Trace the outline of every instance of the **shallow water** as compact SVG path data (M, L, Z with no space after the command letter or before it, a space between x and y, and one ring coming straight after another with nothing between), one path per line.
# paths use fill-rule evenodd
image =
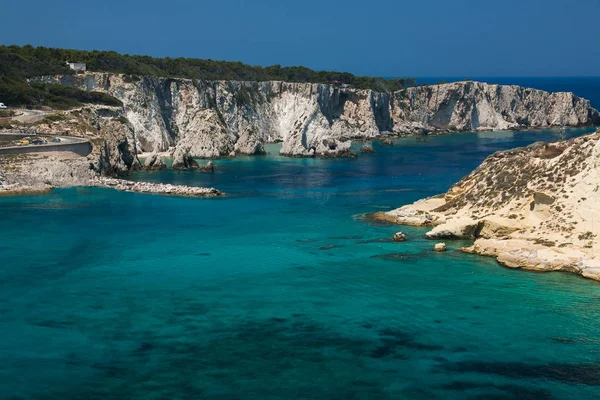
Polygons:
M222 199L175 198L86 188L59 190L44 196L1 198L0 265L0 398L79 399L435 399L491 398L514 399L593 399L600 393L600 284L562 273L543 274L503 269L492 260L455 252L435 254L422 229L373 224L363 220L362 213L389 209L441 192L480 163L491 152L554 138L555 131L464 134L432 138L428 144L402 139L393 147L375 146L377 154L362 155L356 160L306 160L281 158L274 155L216 161L215 175L173 171L139 174L134 178L216 187L229 193ZM404 244L387 241L400 228L410 237ZM452 251L467 242L451 242ZM592 130L569 130L572 136Z

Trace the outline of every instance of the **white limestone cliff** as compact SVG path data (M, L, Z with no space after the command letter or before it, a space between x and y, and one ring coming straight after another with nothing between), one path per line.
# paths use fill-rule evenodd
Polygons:
M587 101L567 92L552 93L516 86L494 85L478 82L468 81L408 88L394 94L394 103L398 107L392 112L395 123L394 131L406 133L436 130L456 131L477 130L501 130L524 127L575 126L598 122L598 112L590 107Z
M350 156L349 143L352 139L375 139L391 133L404 135L456 131L491 129L514 129L526 127L570 126L600 123L600 115L586 100L569 93L551 93L514 86L491 85L478 82L462 82L415 87L391 93L381 93L322 84L273 82L202 81L174 78L138 77L106 73L89 73L82 75L40 77L35 80L106 92L123 101L125 115L135 130L136 147L142 152L163 152L174 146L176 152L199 158L214 158L236 154L259 154L263 152L262 143L282 141L281 153L290 156Z

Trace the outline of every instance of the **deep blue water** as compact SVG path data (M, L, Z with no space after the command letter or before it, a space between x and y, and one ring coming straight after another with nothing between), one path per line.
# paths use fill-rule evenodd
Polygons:
M89 188L58 190L43 196L0 198L0 321L0 399L587 399L600 398L600 284L568 274L523 272L499 267L494 260L454 252L435 254L422 229L372 224L362 218L363 213L390 209L440 192L474 168L491 152L555 138L556 131L534 132L472 133L434 137L426 144L403 138L393 147L374 146L377 152L351 160L286 159L273 155L216 161L215 175L172 171L135 175L136 179L214 186L229 193L223 199L198 199L136 194ZM401 228L410 238L405 244L385 241ZM568 131L572 136L591 131L580 129ZM467 242L451 242L452 251Z
M538 89L553 92L571 92L590 101L591 105L595 108L600 110L600 76L596 77L419 77L417 83L420 84L426 83L431 84L437 83L443 80L447 82L459 81L467 78L492 84L516 85Z

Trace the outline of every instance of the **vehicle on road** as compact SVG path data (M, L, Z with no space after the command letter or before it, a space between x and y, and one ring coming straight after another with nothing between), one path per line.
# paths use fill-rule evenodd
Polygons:
M8 108L4 103L0 103L0 109L6 109Z
M62 142L61 141L61 139L57 137L56 137L52 139L51 142L56 143Z
M18 142L18 145L22 146L25 145L29 145L30 143L31 142L27 139L23 139Z
M43 139L36 139L31 142L31 143L35 145L47 144L47 140Z

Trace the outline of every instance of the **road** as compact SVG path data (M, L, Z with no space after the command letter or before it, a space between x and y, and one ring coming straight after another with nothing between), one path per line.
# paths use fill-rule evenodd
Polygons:
M89 139L67 136L58 136L62 141L57 143L51 142L46 143L48 144L0 147L0 154L19 154L45 152L55 152L66 151L75 153L85 157L92 152L92 146Z
M35 110L12 108L10 108L3 111L12 111L16 113L16 115L11 117L0 117L0 121L15 121L23 123L34 123L43 120L47 115L52 114L52 112L39 110Z
M12 117L13 120L24 123L32 123L37 122L42 120L49 114L52 112L38 110L18 109L12 109L20 115Z

